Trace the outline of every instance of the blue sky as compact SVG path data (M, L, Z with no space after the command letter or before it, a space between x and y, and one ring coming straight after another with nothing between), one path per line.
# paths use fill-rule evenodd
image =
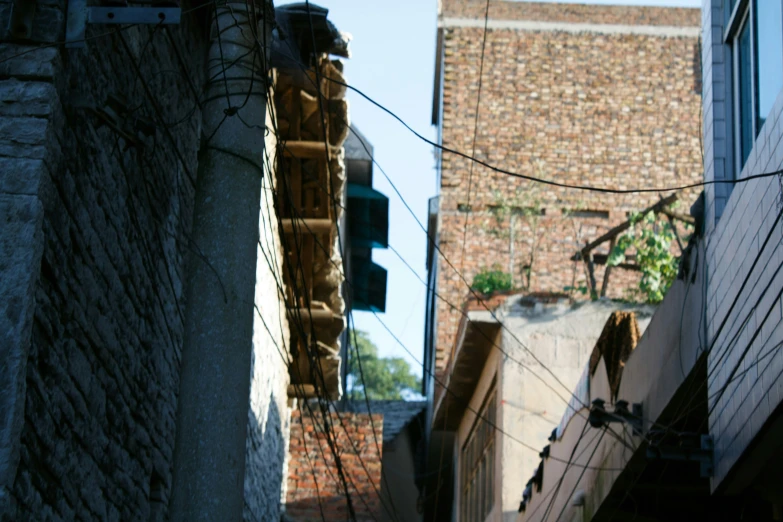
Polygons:
M436 138L436 130L431 124L432 97L437 17L435 0L321 0L314 3L330 10L329 19L341 30L352 34L351 50L352 58L346 61L345 72L347 81L396 113L420 133L432 139ZM435 162L432 148L420 141L390 117L349 91L350 117L374 146L375 157L422 222L426 224L428 199L437 194ZM388 270L387 312L379 316L421 362L423 343L425 288L392 251L375 249L373 259ZM374 186L390 198L390 243L425 280L426 237L377 168L374 174ZM418 374L422 369L396 342L370 313L354 312L357 328L367 331L384 356L401 356L410 361ZM593 0L579 3L700 7L701 0L670 0L622 1Z

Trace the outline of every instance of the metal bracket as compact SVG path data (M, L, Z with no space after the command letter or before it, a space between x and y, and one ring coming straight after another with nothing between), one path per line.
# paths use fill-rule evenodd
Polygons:
M714 444L711 435L700 435L700 448L690 447L660 446L648 446L647 451L647 458L674 461L696 461L700 463L700 477L705 478L713 477L714 471Z
M628 402L623 400L616 401L613 414L605 410L605 401L602 399L594 399L592 405L588 419L592 427L600 428L610 423L621 423L631 425L633 436L641 436L643 430L642 405L638 403L632 404L633 414L628 408Z
M29 0L13 0L11 15L9 19L8 34L12 39L21 40L29 40L32 36L32 29L36 6L36 2Z
M120 7L87 6L87 0L69 0L68 5L66 29L66 48L78 48L85 47L85 33L87 24L143 24L148 25L167 24L179 24L181 17L181 7Z

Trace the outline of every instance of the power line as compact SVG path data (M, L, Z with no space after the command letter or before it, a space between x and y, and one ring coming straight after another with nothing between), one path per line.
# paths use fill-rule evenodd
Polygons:
M465 404L467 410L475 414L479 418L502 434L530 450L538 453L540 450L531 445L524 442L509 433L504 431L493 422L483 416L469 405L467 401L457 395L430 370L427 369L424 365L387 326L374 311L370 311L373 315L381 324L392 337L415 362L424 368L425 373L428 373L445 391L453 396L459 401ZM623 471L619 468L608 468L590 467L590 469L617 471ZM324 245L316 239L315 243L320 249L325 249ZM312 231L306 223L302 224L312 235ZM565 460L554 457L549 457L555 460L566 462ZM346 283L352 287L350 281L346 279ZM335 265L338 270L340 269Z
M557 485L552 496L549 504L543 514L543 520L546 520L559 494L562 483L565 478L578 447L584 437L588 427L590 426L589 420L586 420L578 439L574 445L563 472L557 483ZM531 513L531 517L535 512L543 503L542 503ZM542 459L542 465L543 466L544 459ZM543 483L543 476L542 481Z
M480 107L482 88L483 72L485 56L485 50L488 32L488 28L490 0L487 0L486 4L484 20L484 27L481 48L478 82L478 86L472 143L471 156L475 157L479 121ZM468 212L465 213L465 217L463 229L463 235L462 250L460 268L464 270L464 258L468 224L470 212L470 206L473 172L475 163L471 162L468 175L467 198L467 206Z
M602 193L615 194L656 193L679 191L719 184L737 184L783 174L783 169L767 173L754 175L732 180L712 180L676 186L651 188L641 188L623 189L599 187L577 184L564 183L519 173L494 165L463 152L437 143L427 138L415 130L399 116L357 88L334 78L326 78L327 80L338 84L356 93L369 102L389 115L400 123L420 140L437 149L447 153L461 157L495 172L537 183L563 188Z
M352 439L348 436L349 441L355 454L359 457L359 461L384 508L395 520L397 518L389 512L388 508L372 480L371 476L359 454ZM283 179L285 191L292 209L297 213L290 191L290 189L286 181L287 179L285 175L280 177ZM280 134L275 124L273 122L275 135L278 139L278 144L281 148L285 148L285 141ZM326 383L323 375L323 371L320 367L320 358L315 365L311 360L311 368L318 366L320 373L320 377L323 384L323 388L326 389ZM340 423L347 435L347 430L346 430L338 410L330 399L326 398L325 400L334 408ZM273 186L270 185L273 195L273 201L277 202L278 200L276 191ZM303 267L301 261L301 255L298 255L299 263L299 270L303 272ZM355 513L353 511L352 504L349 503L349 511L351 511L353 517L355 517ZM306 300L309 300L307 288L305 288L304 296ZM284 234L281 239L286 243L286 250L288 249L286 236ZM295 240L294 243L295 247L299 250L299 245ZM299 226L296 219L294 221L295 228ZM278 221L280 218L280 212L277 208ZM300 237L300 234L295 231L295 237ZM360 499L366 504L366 502L360 494ZM353 480L348 474L348 478L353 482ZM296 279L294 276L293 280L295 285ZM297 318L300 323L302 318ZM273 116L272 120L275 122L276 120ZM354 487L358 492L358 488L354 485ZM310 306L309 301L306 305ZM317 386L316 388L316 394L318 391ZM313 327L311 322L311 324L311 330ZM299 335L303 335L301 331ZM291 272L290 267L288 272ZM370 511L372 510L367 506ZM338 463L338 468L340 467Z

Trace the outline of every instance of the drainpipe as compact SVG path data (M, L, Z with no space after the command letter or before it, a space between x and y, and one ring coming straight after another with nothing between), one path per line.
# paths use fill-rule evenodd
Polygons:
M213 13L207 71L202 119L203 129L193 216L193 250L197 253L189 263L186 284L185 334L182 355L170 519L174 522L240 522L243 510L246 440L248 417L255 285L266 110L266 63L260 53L248 52L264 42L253 40L271 34L271 2L230 1L217 5Z

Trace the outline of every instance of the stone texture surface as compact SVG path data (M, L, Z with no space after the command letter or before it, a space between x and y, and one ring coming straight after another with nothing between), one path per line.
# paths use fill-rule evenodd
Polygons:
M346 497L337 473L335 461L328 445L322 414L315 403L309 408L304 404L291 415L290 458L288 473L288 490L285 514L288 520L299 522L314 522L322 520L348 520L349 514ZM385 510L378 493L381 486L381 455L375 441L368 413L330 413L327 420L335 436L336 448L344 469L357 522L377 520ZM379 441L383 435L383 415L373 413L372 418Z
M281 503L285 502L286 471L285 464L288 451L290 412L287 398L289 347L289 325L284 310L285 295L279 292L283 279L283 252L274 207L275 187L269 185L276 176L266 175L275 164L276 142L271 132L266 141L265 176L263 182L259 223L260 236L256 272L256 311L253 329L253 355L251 373L250 408L248 412L248 424L244 519L249 522L272 520L279 520ZM271 115L267 114L267 126L272 129Z
M188 263L204 263L190 237L193 188L201 136L201 117L193 91L204 83L203 43L207 40L197 11L174 27L133 27L107 35L104 27L88 28L86 49L69 49L0 43L0 368L4 377L0 393L0 476L0 520L81 520L132 521L165 519L170 488L183 327L184 279ZM274 520L278 516L286 444L286 364L273 349L270 335L259 324L255 326L245 514L246 520ZM157 129L135 149L95 115L111 94L124 98L133 116L146 117ZM38 2L34 40L62 40L65 1ZM268 323L282 332L274 278L259 271L256 304ZM274 244L278 230L267 226L261 241ZM7 27L8 1L0 5L0 27ZM263 251L279 256L277 247L259 246L259 257ZM284 335L275 332L274 341L281 342Z
M476 158L529 176L606 188L668 187L701 181L700 131L701 80L698 38L685 37L492 29L487 34L475 152ZM568 260L580 246L657 200L657 194L615 195L544 186L493 172L447 152L442 158L439 219L440 247L469 283L478 271L495 266L513 274L515 287L526 287L525 265L531 265L530 291L562 292L566 286L585 286L585 267ZM444 27L442 140L445 146L472 153L483 27ZM698 11L510 2L492 2L489 18L539 19L548 21L698 26ZM435 369L443 371L452 347L460 314L439 300ZM441 257L438 266L438 292L453 304L460 306L468 295L465 283ZM443 15L484 18L478 1L444 2ZM636 285L636 274L616 269L611 276L609 296L620 297ZM511 236L511 212L498 213L501 206L518 208ZM696 193L683 194L685 212ZM542 214L534 219L524 216L531 208ZM599 268L596 275L599 289L603 272Z

